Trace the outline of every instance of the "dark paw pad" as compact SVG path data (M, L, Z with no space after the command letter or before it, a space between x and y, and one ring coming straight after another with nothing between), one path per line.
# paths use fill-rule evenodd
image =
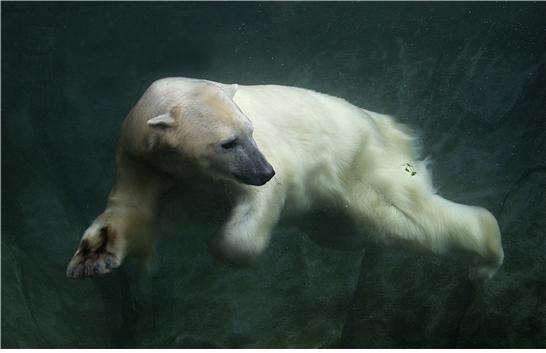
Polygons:
M113 253L107 250L107 245L110 240L108 236L108 227L103 227L98 234L98 237L89 242L89 238L81 241L80 246L67 267L67 277L72 278L77 278L88 277L105 274L120 266L121 262L120 258Z
M108 273L120 265L118 258L113 254L106 251L102 253L87 253L85 256L81 253L75 255L68 266L67 271L67 277L72 278L91 277Z

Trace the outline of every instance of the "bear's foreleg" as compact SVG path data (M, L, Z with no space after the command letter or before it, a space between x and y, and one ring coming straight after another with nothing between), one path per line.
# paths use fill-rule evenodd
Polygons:
M152 228L156 218L159 198L163 191L170 186L170 181L166 177L129 156L123 153L119 155L116 183L109 196L106 209L95 220L84 233L77 250L67 268L67 276L73 278L88 277L108 273L120 265L128 253L133 252L147 256L152 246Z
M247 187L247 191L240 196L227 221L209 240L209 251L220 260L235 265L244 266L253 264L266 248L270 240L272 230L278 221L284 202L284 193L276 189L276 183L270 183L261 187Z

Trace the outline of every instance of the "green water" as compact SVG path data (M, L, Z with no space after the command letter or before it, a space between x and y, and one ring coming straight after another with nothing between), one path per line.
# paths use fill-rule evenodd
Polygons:
M545 141L546 64L546 3L289 3L279 2L257 3L38 3L2 2L2 190L2 347L58 348L179 347L271 348L330 347L402 348L417 347L544 348L546 344ZM452 258L427 256L372 245L346 252L319 245L295 226L277 228L271 246L255 268L240 270L217 264L206 250L206 239L213 230L207 214L189 215L182 210L176 192L167 199L160 224L159 257L148 276L134 259L109 276L76 281L65 278L65 268L85 228L102 210L115 173L115 149L122 118L152 81L170 75L246 84L272 83L309 88L344 98L361 107L393 115L418 130L427 156L431 155L434 182L445 197L458 202L488 207L498 219L503 235L506 262L491 282L474 288L466 278L466 266Z

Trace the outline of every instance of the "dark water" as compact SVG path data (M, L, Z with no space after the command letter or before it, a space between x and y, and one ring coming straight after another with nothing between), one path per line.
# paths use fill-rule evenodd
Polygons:
M262 347L546 347L545 191L546 3L43 3L2 3L2 347ZM454 201L487 207L497 216L503 235L506 263L492 280L478 288L468 282L464 265L452 258L428 256L373 246L347 253L319 246L297 228L278 228L271 247L255 269L238 270L217 264L206 251L206 239L211 231L206 213L188 220L173 194L161 219L158 259L150 275L146 275L135 260L109 276L76 281L65 279L65 268L85 227L103 208L115 171L114 153L122 118L151 81L165 76L183 76L246 84L274 83L304 87L339 96L368 109L391 114L420 131L426 154L434 158L433 175L441 194Z

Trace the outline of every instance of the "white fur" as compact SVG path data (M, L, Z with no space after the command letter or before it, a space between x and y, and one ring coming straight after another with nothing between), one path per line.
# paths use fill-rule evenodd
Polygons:
M462 249L475 254L478 268L471 272L475 277L490 278L503 261L500 232L495 218L483 208L462 205L447 200L437 195L431 181L426 162L417 156L414 138L408 128L395 122L393 118L356 107L342 99L300 88L271 85L250 86L221 84L209 81L170 78L158 81L146 92L125 122L120 151L126 148L136 154L144 154L148 133L137 121L164 123L164 119L154 120L188 97L188 87L204 81L213 84L224 91L224 99L235 105L252 122L256 144L276 171L274 179L259 187L227 183L238 195L237 202L224 226L211 240L211 251L232 262L252 262L266 249L273 229L282 215L300 213L325 204L334 205L346 211L366 233L386 243L396 243L440 253L455 249ZM118 190L113 192L111 199L127 199L127 195L118 195L130 192L134 202L140 203L140 207L156 209L155 194L163 190L158 184L164 183L152 172L145 174L137 171L138 178L118 178ZM185 172L180 172L181 182L195 183L195 178L185 179ZM200 182L211 184L218 182L204 177ZM120 161L125 158L121 151Z

